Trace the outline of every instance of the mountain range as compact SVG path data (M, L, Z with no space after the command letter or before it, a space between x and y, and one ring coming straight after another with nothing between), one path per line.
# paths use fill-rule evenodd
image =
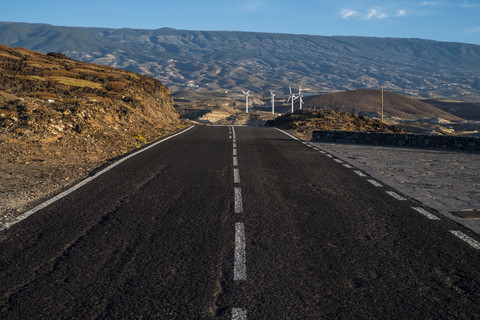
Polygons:
M151 30L66 27L38 24L0 22L0 43L10 46L21 47L42 52L60 52L73 59L121 68L151 76L161 81L173 91L188 89L236 92L247 89L258 95L267 95L270 89L286 95L289 84L304 86L306 95L356 89L377 89L383 86L386 90L418 97L455 99L465 101L478 101L480 97L480 45L441 42L419 39L300 35L222 31L190 31L167 28Z

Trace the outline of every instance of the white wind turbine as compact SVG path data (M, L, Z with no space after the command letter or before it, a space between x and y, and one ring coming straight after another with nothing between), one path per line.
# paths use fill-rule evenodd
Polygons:
M294 110L294 100L298 98L292 91L291 86L290 84L289 86L290 94L288 99L287 102L288 103L291 99L291 111L293 114Z
M245 101L246 107L246 113L248 113L248 103L249 91L245 92L243 89L242 91L245 96L245 99L246 103Z
M302 103L304 103L303 100L303 94L301 92L302 88L301 90L301 84L299 87L299 92L298 96L299 100L299 108L302 109Z
M270 89L271 95L271 102L272 110L272 114L274 114L275 102L275 93L271 90Z

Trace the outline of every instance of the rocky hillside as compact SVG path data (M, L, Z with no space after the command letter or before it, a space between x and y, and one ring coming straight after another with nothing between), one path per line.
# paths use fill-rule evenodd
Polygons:
M313 130L326 130L362 132L381 132L392 133L403 132L400 128L380 122L379 120L366 118L358 115L347 112L340 112L328 110L298 110L293 113L288 113L277 118L266 122L266 126L272 126L287 130L293 130L295 134L303 139L311 140Z
M62 52L75 59L122 68L155 77L175 91L185 88L197 90L239 91L245 89L251 90L251 94L262 95L268 94L270 89L276 91L277 97L288 92L288 85L293 83L296 88L300 83L311 93L325 93L344 90L385 87L388 91L422 96L477 101L480 97L480 45L440 42L418 39L377 38L365 37L330 37L303 35L238 32L213 32L166 29L150 30L62 27L40 24L10 23L0 23L0 43L11 46L19 46L43 52L55 51Z
M70 59L62 54L54 53L44 54L28 50L0 45L0 182L0 213L7 211L12 214L14 209L21 209L33 199L53 193L67 184L85 176L106 161L153 140L182 126L178 115L175 111L169 89L153 78L110 67L84 63Z
M351 91L341 92L308 97L305 101L304 108L311 109L322 109L335 111L355 113L360 115L375 116L380 116L381 108L381 90L353 90ZM447 120L461 120L460 118L436 107L424 102L406 96L384 91L384 116L400 118L406 120L413 120L427 118L439 118Z

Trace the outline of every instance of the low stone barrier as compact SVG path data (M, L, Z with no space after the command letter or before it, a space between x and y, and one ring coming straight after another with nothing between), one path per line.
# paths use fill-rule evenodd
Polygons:
M440 136L394 133L357 132L339 131L314 131L312 137L312 141L316 141L340 143L365 144L408 147L429 148L445 150L460 150L465 151L480 152L480 139L473 137Z

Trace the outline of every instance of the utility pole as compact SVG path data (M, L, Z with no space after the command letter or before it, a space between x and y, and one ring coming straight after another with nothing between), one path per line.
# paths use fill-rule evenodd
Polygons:
M381 121L383 124L384 116L384 99L383 86L381 89Z

